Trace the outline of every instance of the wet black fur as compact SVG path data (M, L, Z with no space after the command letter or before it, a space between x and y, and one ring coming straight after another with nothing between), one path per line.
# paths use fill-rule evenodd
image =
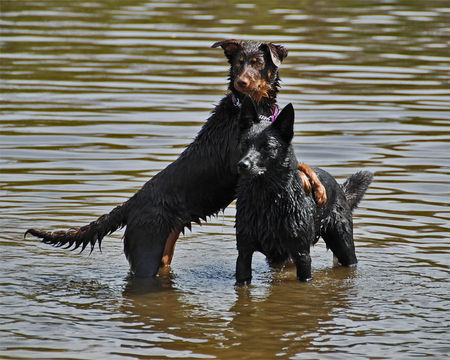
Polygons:
M125 226L124 243L124 250L133 274L140 277L155 275L158 271L167 238L173 230L182 230L186 227L190 228L192 222L198 223L226 208L236 195L237 175L237 162L239 158L238 144L240 131L239 121L239 110L232 102L232 93L241 100L244 95L235 90L233 84L234 78L239 70L235 69L236 57L245 53L246 57L254 55L262 56L265 60L263 76L270 85L270 97L262 99L257 105L258 114L269 116L274 112L279 84L278 67L288 52L281 46L251 41L227 40L216 43L213 47L221 46L231 65L229 92L215 108L195 139L182 153L179 158L151 179L126 202L87 225L77 229L51 232L35 229L30 229L25 232L40 238L47 244L84 249L89 244L92 250L97 241L100 246L103 237Z
M321 236L342 265L349 266L357 263L353 238L352 210L357 206L372 180L373 174L367 171L358 172L347 179L342 188L330 174L320 168L313 168L327 191L327 202L321 207L317 206L311 195L305 195L297 168L298 163L291 144L293 136L294 112L292 105L287 105L273 123L259 119L251 99L247 97L242 105L241 122L243 133L240 143L243 155L238 164L240 174L238 183L236 225L238 256L236 267L236 278L238 283L250 282L251 276L251 266L252 256L255 251L261 252L273 263L282 263L290 257L297 266L297 278L304 282L311 278L311 267L310 248Z

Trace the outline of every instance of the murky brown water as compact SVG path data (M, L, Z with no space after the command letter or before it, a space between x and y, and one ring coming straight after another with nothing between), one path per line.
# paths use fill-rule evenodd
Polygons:
M1 1L1 92L0 137L1 166L0 359L34 358L93 359L163 358L272 359L378 359L443 358L450 352L449 217L450 115L448 38L450 9L447 1L249 1L244 4L234 1L207 2L199 1ZM148 179L172 161L193 138L226 89L227 65L220 50L209 48L214 41L232 37L268 40L284 44L291 52L280 70L283 79L280 105L293 101L297 116L295 146L297 154L306 163L324 167L341 180L361 167L376 172L375 181L355 215L355 234L359 266L355 269L335 268L321 241L313 250L313 283L297 283L293 269L271 270L262 256L256 256L252 286L234 288L235 241L233 204L223 214L180 238L171 269L154 279L135 283L126 280L128 265L123 255L120 231L104 241L102 254L95 250L92 255L51 248L32 239L22 240L23 231L31 226L53 229L85 224L128 198Z

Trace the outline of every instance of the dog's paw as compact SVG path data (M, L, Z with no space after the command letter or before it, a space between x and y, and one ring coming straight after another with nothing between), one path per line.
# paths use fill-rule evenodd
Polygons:
M249 286L251 283L251 278L247 279L240 279L238 280L237 278L235 285L237 287L245 286Z
M302 181L302 185L306 195L309 195L311 192L311 185L310 181L308 177L305 173L300 170L299 169L299 174Z
M309 194L312 188L314 195L315 200L318 206L321 206L326 203L327 199L326 190L314 170L308 165L300 163L298 165L298 169L300 176L302 180L303 186L307 195Z
M314 194L316 201L317 205L321 206L325 204L327 200L327 197L325 187L320 183L319 183L314 184Z

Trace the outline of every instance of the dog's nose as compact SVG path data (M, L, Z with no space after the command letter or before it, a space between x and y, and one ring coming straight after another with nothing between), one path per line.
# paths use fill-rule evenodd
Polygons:
M246 88L247 87L249 83L247 79L241 77L237 79L237 85L242 88Z
M240 170L249 170L251 166L250 161L249 161L245 159L244 159L240 161L239 160L238 166Z

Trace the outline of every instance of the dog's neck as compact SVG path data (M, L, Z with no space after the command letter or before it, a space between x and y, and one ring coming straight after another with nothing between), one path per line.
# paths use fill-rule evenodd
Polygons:
M274 110L270 116L263 115L263 113L259 112L259 119L262 120L269 121L273 122L276 119L280 112L278 105L275 104ZM231 96L232 102L234 106L240 109L242 105L241 101L232 91Z

